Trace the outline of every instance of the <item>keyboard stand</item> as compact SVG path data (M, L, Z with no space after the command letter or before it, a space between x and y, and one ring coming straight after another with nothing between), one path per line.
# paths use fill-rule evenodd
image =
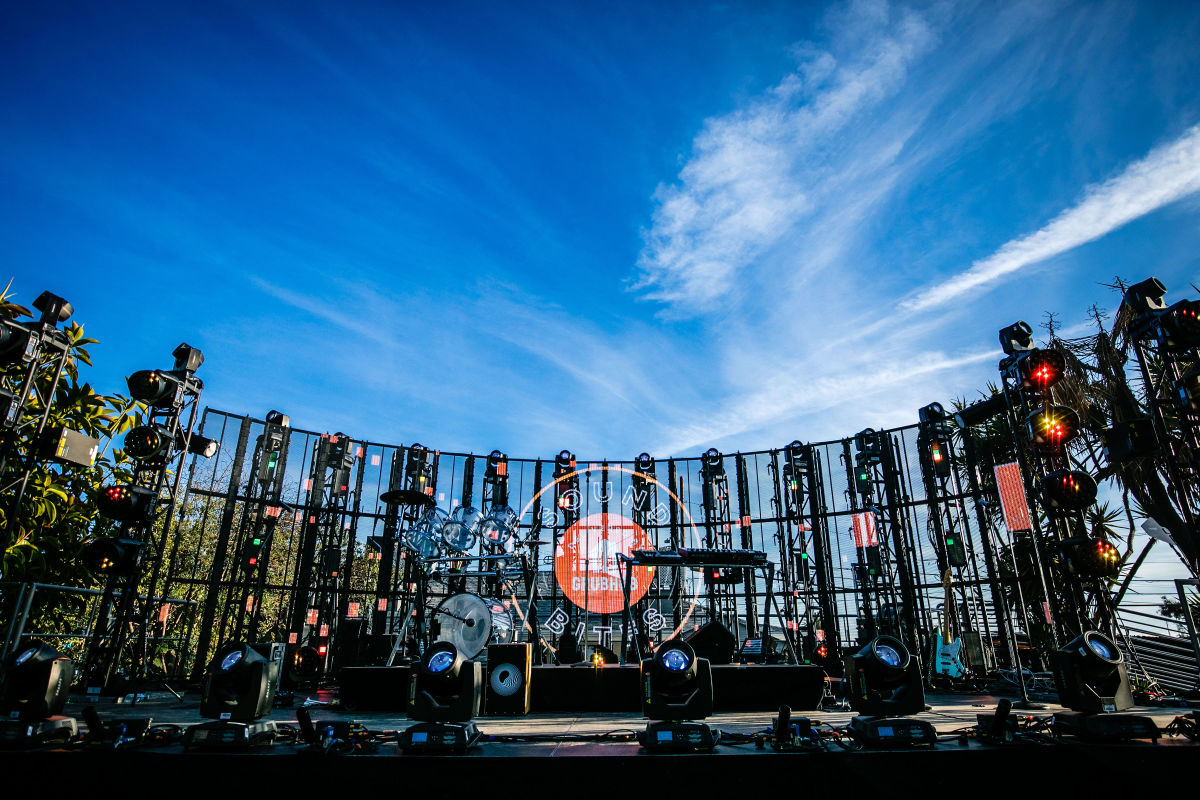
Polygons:
M623 589L624 595L624 605L623 612L624 622L621 645L618 655L620 664L626 664L626 654L631 634L639 662L644 657L636 631L639 627L639 621L635 620L630 600L633 568L644 563L641 559L618 553L618 561L624 564L625 569ZM764 571L766 579L766 600L764 604L761 637L766 638L770 632L771 609L782 620L773 590L774 564L769 560L761 564L730 564L715 558L701 562L689 561L686 565L680 562L679 566L715 566ZM791 633L785 624L781 624L789 656L792 664L799 664Z

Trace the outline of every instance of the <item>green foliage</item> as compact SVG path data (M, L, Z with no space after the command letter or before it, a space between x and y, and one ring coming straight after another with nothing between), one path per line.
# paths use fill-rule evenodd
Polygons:
M32 581L70 586L85 586L93 579L80 562L80 554L92 537L110 532L113 523L97 517L95 498L104 482L128 477L127 461L121 451L108 451L111 439L132 427L139 420L140 405L124 397L99 395L88 383L81 381L80 368L92 366L91 347L98 342L85 336L82 325L74 321L61 327L67 350L61 373L55 382L59 355L53 348L45 348L34 377L35 387L15 429L3 440L5 458L0 493L0 575L6 583ZM37 451L36 422L49 404L47 428L63 426L101 441L94 465L88 467L29 457ZM50 591L39 592L28 626L35 631L50 623L57 630L71 629L87 603L79 596ZM10 391L20 392L29 366L19 363L0 366L0 379ZM0 298L0 315L21 323L32 315L28 309L12 300L10 283ZM14 508L27 464L31 465L19 506Z

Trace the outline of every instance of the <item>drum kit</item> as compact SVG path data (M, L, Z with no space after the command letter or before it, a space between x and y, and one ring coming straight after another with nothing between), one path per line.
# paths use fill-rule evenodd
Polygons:
M403 544L421 567L419 580L425 580L439 574L439 565L446 563L460 566L473 559L489 565L491 569L468 573L461 571L452 574L501 579L512 560L516 559L515 546L529 544L518 539L519 515L509 507L493 507L486 513L472 506L459 506L449 513L439 509L428 495L406 490L384 492L379 499L388 504L416 506L422 510L417 520L402 537ZM509 603L473 592L458 592L445 597L434 609L431 615L439 640L452 642L467 659L478 657L489 644L512 643L518 632ZM476 546L482 542L482 555L473 555Z

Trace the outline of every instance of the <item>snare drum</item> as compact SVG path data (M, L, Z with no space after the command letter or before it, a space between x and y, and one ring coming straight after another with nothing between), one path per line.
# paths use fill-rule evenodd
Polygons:
M492 598L484 598L472 593L461 593L449 596L439 604L432 614L432 620L438 624L437 639L451 642L466 659L476 658L488 645L514 642L516 632L512 612L502 601Z

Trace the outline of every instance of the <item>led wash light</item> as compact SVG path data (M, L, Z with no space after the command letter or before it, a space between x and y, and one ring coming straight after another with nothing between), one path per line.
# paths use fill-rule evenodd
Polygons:
M153 513L156 498L153 492L147 488L130 485L117 485L103 488L97 498L97 507L102 516L121 522L131 522L147 518Z
M1078 511L1087 507L1095 501L1098 489L1096 482L1088 473L1077 470L1057 470L1046 475L1041 481L1044 499L1047 507L1052 510Z
M1048 454L1058 454L1062 452L1066 444L1077 435L1079 428L1078 416L1071 408L1059 405L1049 405L1040 410L1036 411L1027 418L1026 423L1031 445L1035 450Z
M1065 369L1065 359L1060 353L1050 350L1035 349L1031 351L1017 362L1016 366L1022 389L1044 392L1060 381Z

